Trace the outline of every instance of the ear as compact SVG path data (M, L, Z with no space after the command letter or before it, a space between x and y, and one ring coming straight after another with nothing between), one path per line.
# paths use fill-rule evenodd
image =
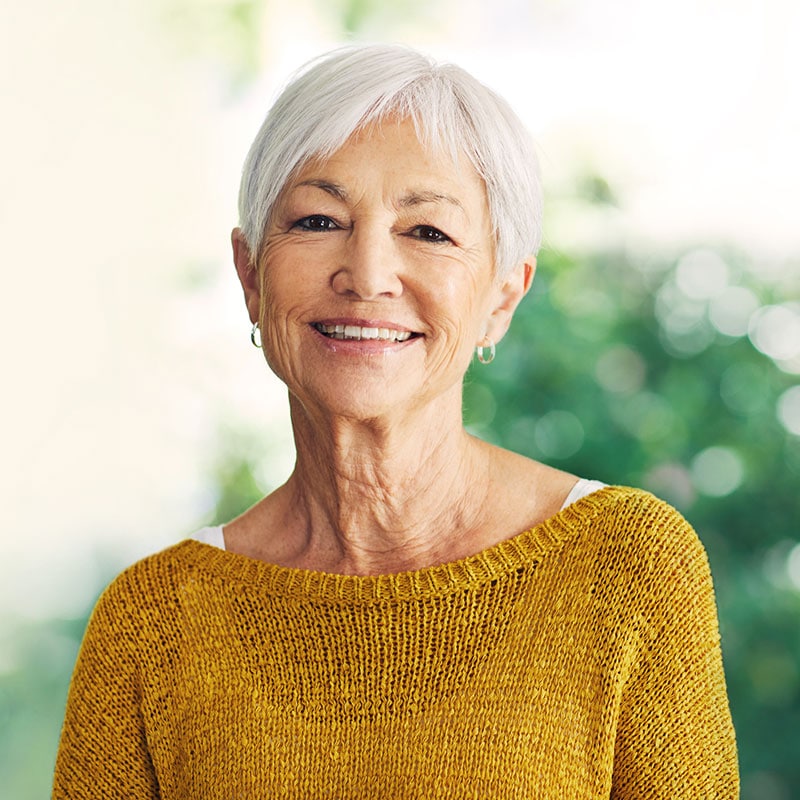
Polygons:
M257 267L240 227L235 227L232 232L231 238L233 250L233 258L239 280L243 289L246 304L251 322L259 322L261 287Z
M515 310L532 285L536 267L536 257L531 257L518 265L500 282L495 291L495 303L486 326L486 336L496 343L500 341L508 330Z

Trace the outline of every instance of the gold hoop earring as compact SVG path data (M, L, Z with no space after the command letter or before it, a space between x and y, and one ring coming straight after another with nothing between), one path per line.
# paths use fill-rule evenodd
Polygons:
M260 334L259 326L258 322L253 324L251 331L250 339L253 346L259 349L263 348L262 347L262 342ZM257 338L257 333L258 335L258 341Z
M481 344L476 347L476 354L479 361L483 364L489 364L494 360L496 353L496 347L494 342L488 337L484 337ZM488 348L488 354L485 352Z

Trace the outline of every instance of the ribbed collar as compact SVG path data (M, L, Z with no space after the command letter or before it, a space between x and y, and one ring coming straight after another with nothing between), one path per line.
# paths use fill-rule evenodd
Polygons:
M607 512L633 490L622 487L610 486L582 498L538 525L476 554L455 561L411 571L370 576L355 576L278 566L246 556L233 553L193 540L181 542L169 551L179 563L222 579L245 584L252 590L304 599L315 599L333 602L375 602L410 599L426 596L439 596L479 586L519 569L533 565L546 554L587 529L595 519Z

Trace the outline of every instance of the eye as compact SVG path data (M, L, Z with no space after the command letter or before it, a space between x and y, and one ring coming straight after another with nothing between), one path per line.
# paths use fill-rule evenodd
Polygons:
M420 225L413 228L410 232L410 236L429 243L443 243L452 242L451 238L435 227L424 225Z
M339 227L331 218L324 215L315 214L304 217L296 221L292 226L304 231L314 231L312 232L334 230Z

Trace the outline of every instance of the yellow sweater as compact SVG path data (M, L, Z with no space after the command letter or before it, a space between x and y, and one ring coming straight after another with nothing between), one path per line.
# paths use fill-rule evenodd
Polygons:
M643 491L611 487L585 497L542 524L465 560L408 573L370 577L343 576L277 567L189 540L129 567L103 594L90 621L73 677L55 775L54 798L161 798L165 800L226 800L390 798L458 799L738 798L735 742L726 696L713 591L705 553L694 532L676 511Z

